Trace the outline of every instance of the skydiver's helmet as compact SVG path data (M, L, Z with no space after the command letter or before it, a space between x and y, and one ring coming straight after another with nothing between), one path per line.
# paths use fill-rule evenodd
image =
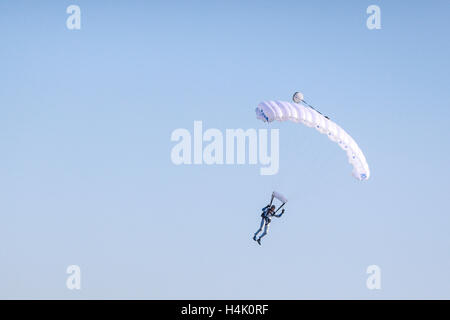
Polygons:
M270 210L274 211L276 207L274 206L276 205L271 205Z
M300 103L304 98L303 94L300 92L295 92L293 96L293 98L292 98L295 103Z

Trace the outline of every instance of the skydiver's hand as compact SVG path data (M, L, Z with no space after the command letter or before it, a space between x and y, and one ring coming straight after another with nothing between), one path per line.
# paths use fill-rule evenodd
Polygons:
M281 214L284 214L285 210L283 207Z

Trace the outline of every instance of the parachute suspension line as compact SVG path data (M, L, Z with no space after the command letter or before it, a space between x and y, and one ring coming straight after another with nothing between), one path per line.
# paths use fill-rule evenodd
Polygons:
M302 98L301 103L302 101L305 105L314 110L325 117L326 119L330 120L330 118L328 116L324 115L318 110L304 100Z
M271 206L273 202L274 198L274 196L272 193L270 204L269 206Z
M273 174L265 177L270 180L270 182L271 190L275 190L279 187L279 183L277 177L278 173L277 174ZM266 122L267 134L267 139L269 139L270 131L272 128L271 129L271 124L270 122ZM271 203L272 205L273 199L273 198L272 196Z
M305 138L305 135L301 135L303 136L300 140L302 141L302 148L303 148L301 156L307 158L307 154L309 154L313 143L313 140L311 136L308 136L306 132L305 131L306 136ZM302 171L303 177L313 175L313 171L305 166L301 166L301 168L305 171ZM317 153L318 152L314 153L317 154Z
M330 161L330 157L328 156L317 156L317 153L314 160L314 163L315 167L320 167L324 164L328 164ZM326 119L330 120L330 118L322 113L310 104L303 99L301 99L301 103L302 102L308 107L314 110L325 117ZM310 174L314 174L315 170L308 170L308 175ZM315 165L317 164L321 164L319 166Z
M276 214L286 203L287 202L283 202L281 206L277 207L279 208L273 213Z

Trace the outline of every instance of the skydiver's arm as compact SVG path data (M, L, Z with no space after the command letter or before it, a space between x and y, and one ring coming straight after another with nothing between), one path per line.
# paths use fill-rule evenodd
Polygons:
M274 214L275 217L279 218L284 214L285 210L284 208L281 213L277 215L278 214Z
M265 209L269 208L270 205L265 206L263 209L262 207L262 211L267 210Z

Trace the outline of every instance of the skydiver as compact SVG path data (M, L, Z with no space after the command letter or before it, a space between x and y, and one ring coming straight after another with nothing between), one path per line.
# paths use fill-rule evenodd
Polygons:
M275 205L270 204L262 208L261 221L261 223L259 228L256 232L253 237L253 240L258 242L259 245L261 245L261 238L265 236L268 232L270 222L272 217L276 217L279 218L284 214L285 210L284 207L281 212L281 213L277 215L276 212L282 207L280 206L275 212ZM264 228L263 232L259 238L257 238L257 236L263 229Z

